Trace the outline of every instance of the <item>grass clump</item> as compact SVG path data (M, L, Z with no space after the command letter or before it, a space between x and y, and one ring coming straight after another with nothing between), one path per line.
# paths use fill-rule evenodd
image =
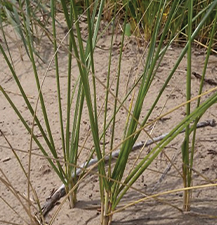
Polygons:
M202 94L203 78L200 84L200 89L196 98L192 100L191 91L191 51L194 40L197 39L203 43L209 42L203 73L204 78L210 54L215 40L216 26L209 26L216 23L216 9L217 1L204 2L190 1L104 1L63 1L58 2L51 0L50 2L20 1L6 1L1 8L1 31L3 35L5 45L0 44L1 53L5 60L33 121L31 127L26 121L25 116L18 108L3 86L0 86L1 91L31 136L29 158L29 166L26 175L30 177L32 147L34 142L44 155L59 178L65 186L68 195L70 207L74 207L77 201L77 190L81 180L85 178L85 173L76 176L80 155L85 142L81 142L82 119L85 111L88 115L88 123L91 129L85 137L92 139L87 160L86 166L95 153L97 159L97 163L101 204L101 223L105 225L112 223L112 218L124 196L164 149L185 129L185 138L182 145L182 156L183 168L182 175L184 187L184 209L189 211L192 185L192 170L194 159L194 146L196 134L196 124L204 114L217 100L215 89L209 91L213 93L205 102L200 103L200 97L208 93ZM186 114L184 118L175 124L167 136L151 149L149 153L140 160L136 160L129 173L126 172L132 148L145 130L150 125L149 121L155 109L182 60L187 55L186 99L184 103L169 111L168 114L186 104ZM7 44L7 32L5 28L8 21L16 29L31 63L37 90L37 98L36 105L32 105L19 79L19 72L15 69L11 50ZM122 74L122 64L123 54L126 42L126 34L129 34L129 28L135 36L144 38L147 47L145 63L133 85L129 88L123 97L120 93L120 85L124 78ZM185 42L182 50L173 67L168 74L152 103L143 116L144 108L161 62L163 61L166 53L173 43L186 36ZM46 102L43 87L51 63L54 63L56 84L55 88L57 95L60 140L54 140L51 124L52 119L47 110L48 106ZM100 37L104 35L100 26L104 18L110 21L111 35L105 84L101 80L100 76L96 71L96 62L94 56ZM43 63L43 59L36 47L40 43L42 34L46 35L52 46L53 56L42 79L40 79L37 60ZM122 32L120 36L119 55L117 62L117 69L113 84L111 69L113 57L113 50L117 18L121 21L120 25ZM61 88L60 73L61 68L59 51L62 46L68 58L64 66L67 70L66 75L66 89ZM57 29L60 23L58 15L59 10L64 19L66 35L69 41L65 45L63 40L59 40ZM127 113L121 135L116 132L117 117L122 107ZM120 152L114 164L112 162L112 152L120 146ZM98 102L99 90L103 91L104 99L103 105ZM86 37L82 32L82 16L86 21ZM78 76L74 80L72 66L75 61ZM197 106L192 109L192 102L198 98ZM35 129L39 130L42 141L35 133ZM165 115L160 115L152 123L157 122ZM116 136L121 136L120 143L115 142ZM112 106L112 115L108 115L108 108ZM56 149L61 141L61 153ZM29 190L34 189L28 179ZM107 136L109 126L111 130L111 136ZM193 132L193 142L190 146L190 139ZM189 127L192 122L196 123L193 128ZM105 149L108 142L110 149ZM115 85L114 91L110 88ZM38 112L39 108L41 112L40 117ZM108 158L108 164L104 161ZM130 105L128 102L131 96ZM206 34L201 38L201 34Z

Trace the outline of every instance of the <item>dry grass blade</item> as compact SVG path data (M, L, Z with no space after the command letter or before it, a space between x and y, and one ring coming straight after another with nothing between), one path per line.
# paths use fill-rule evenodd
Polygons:
M43 207L41 212L43 216L46 216L48 212L52 209L59 200L66 195L65 187L63 183L51 196L50 195L47 199ZM152 144L160 141L165 138L168 134L168 133L162 135L152 139L145 142L140 142L134 145L132 149L132 151L136 151L137 150L148 146ZM76 174L73 174L72 177L76 176L78 177L87 170L87 168L92 166L96 166L98 162L98 158L91 160L87 163L82 164L76 171ZM206 120L208 121L201 122L197 124L197 128L202 128L208 126L215 127L216 125L215 120ZM159 183L156 184L152 191L154 191L159 184L166 175L166 174L170 169L172 165L173 164L170 164L161 177ZM117 150L112 152L112 158L115 159L118 157L120 150ZM109 156L105 156L104 160L107 161L109 160ZM185 132L185 130L184 129L181 133Z
M214 129L215 121L206 118L216 118L217 87L214 77L216 71L215 64L208 59L216 60L211 54L216 43L217 0L201 1L173 1L169 0L125 1L90 0L80 1L18 1L0 0L0 43L2 74L0 89L1 139L0 152L2 156L0 169L1 173L0 182L3 185L0 210L1 223L19 223L43 225L49 220L49 224L88 223L99 224L99 218L92 218L93 211L81 211L80 207L70 210L77 203L77 192L79 201L77 205L95 201L101 212L101 225L110 225L114 220L125 224L128 213L130 223L142 215L144 210L152 215L166 212L163 207L172 207L182 212L180 196L176 192L190 193L203 202L205 193L214 198L214 194L208 187L216 187L215 149L216 145ZM158 209L150 210L149 205L138 212L138 203L153 199ZM193 48L198 44L207 49L204 55L194 54L198 49ZM208 136L213 133L212 141L204 143L201 138L204 134ZM135 204L136 214L127 210L119 214L115 214ZM4 218L4 205L12 214ZM45 199L46 195L50 195L41 209L40 199ZM47 215L61 198L61 203L51 213ZM180 148L179 142L184 131L185 138ZM63 183L55 192L54 186ZM68 199L70 208L64 204ZM206 126L211 126L206 129L196 129ZM181 177L186 188L181 188L182 182ZM205 191L192 191L201 188ZM77 211L84 214L78 217ZM204 182L213 184L203 186ZM187 80L184 79L187 69ZM192 201L192 205L200 201ZM14 43L18 38L20 43ZM177 49L177 43L182 47ZM197 211L201 205L196 205ZM186 218L183 213L183 223ZM194 178L194 187L191 179Z

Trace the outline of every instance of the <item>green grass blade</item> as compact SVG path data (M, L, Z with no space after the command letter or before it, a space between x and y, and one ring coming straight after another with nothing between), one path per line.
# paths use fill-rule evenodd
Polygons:
M58 176L59 176L63 183L65 183L65 180L61 173L50 158L49 157L49 156L46 151L41 144L37 138L33 133L32 136L35 142L38 146L42 152L46 157L52 167ZM30 128L25 120L17 108L14 104L13 102L7 94L2 87L3 86L0 86L0 90L4 95L7 100L17 115L25 127L27 131L31 134L31 128Z
M202 71L202 76L200 84L200 87L198 93L199 96L202 92L203 88L204 80L208 65L209 59L211 52L213 42L216 29L217 15L216 13L213 23L214 24L210 35L210 40L209 45L207 51L206 58L204 64L203 73ZM195 120L194 125L194 130L192 140L191 148L190 153L191 151L190 158L190 164L189 168L193 168L194 157L194 153L196 137L196 133L197 131L196 126L198 122L200 119L200 117L199 117ZM189 174L188 184L191 184L192 174L192 172L194 171L190 170L190 176ZM198 98L197 105L198 108L200 105L201 98Z
M53 38L54 38L53 42L55 58L55 63L56 71L55 69L56 74L57 92L58 97L59 115L60 122L61 136L63 152L64 157L65 159L65 138L64 134L63 117L62 111L61 96L60 84L59 71L59 67L57 51L57 46L56 25L56 21L55 17L56 9L56 1L54 0L52 0L50 1L51 9L52 27L53 31Z
M191 39L192 31L192 23L193 5L193 1L191 0L189 1L188 2L188 40L189 46L188 44L187 59L187 64L186 91L186 101L189 101L191 97L191 64L192 58L191 60L192 49L191 45L193 40ZM191 184L188 182L192 179L189 177L191 173L189 167L189 149L190 129L189 125L187 126L186 127L185 138L183 143L182 146L183 169L183 179L184 187L190 187ZM189 191L185 191L184 194L184 208L185 210L189 210L190 205L189 204L190 199L190 195ZM190 102L186 104L186 116L188 117L190 114L191 103Z
M146 64L144 69L143 76L141 81L141 85L137 98L134 109L133 116L132 120L131 120L127 134L127 136L129 136L133 133L134 133L137 126L137 122L139 118L141 111L144 99L147 92L147 87L149 86L149 82L151 78L151 73L152 72L148 73L153 57L155 48L155 44L159 27L159 23L155 28L153 35L153 38L150 45L149 52L147 57ZM123 174L126 164L130 151L131 150L134 143L133 142L133 137L124 142L122 147L114 169L112 174L112 178L115 180L120 180L123 175ZM159 6L159 10L157 18L160 19L160 11L162 2L161 0L161 4Z
M10 70L15 81L25 102L29 111L30 111L31 115L34 116L34 111L26 95L18 78L15 71L14 70L11 63L10 62L1 44L0 45L0 49ZM49 138L48 140L47 136L44 131L38 118L35 115L35 123L36 121L38 128L39 126L40 131L44 138L51 152L52 152L53 149L51 144L50 143Z
M171 130L167 136L158 144L151 151L148 155L144 157L139 164L135 167L134 171L133 176L130 174L123 183L128 185L124 185L119 189L122 190L121 193L118 193L118 197L113 206L113 210L115 208L122 198L123 196L138 178L148 167L159 154L175 137L193 121L198 117L200 117L205 113L207 109L217 102L217 93L215 93L207 100L197 108L188 116L183 119L175 128Z

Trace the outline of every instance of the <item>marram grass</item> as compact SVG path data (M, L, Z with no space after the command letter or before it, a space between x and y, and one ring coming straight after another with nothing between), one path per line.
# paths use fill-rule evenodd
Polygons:
M216 92L203 103L198 102L198 106L191 111L191 51L194 40L197 39L204 43L209 42L207 54L207 59L204 64L203 76L205 76L208 60L212 47L215 43L216 27L210 25L216 22L216 12L217 0L204 2L200 1L107 1L103 0L99 1L63 1L38 2L25 0L27 1L7 1L1 2L1 31L7 46L5 26L9 23L16 28L31 63L38 92L38 106L42 111L42 118L38 118L37 111L31 104L18 78L18 74L13 65L10 48L4 48L0 42L0 49L2 54L31 115L33 120L37 125L42 136L43 142L34 134L34 130L26 122L25 117L16 106L4 88L0 86L1 91L35 142L65 186L71 207L76 206L77 196L77 190L80 180L73 176L78 165L81 128L81 120L85 107L88 113L88 119L93 147L91 151L97 158L101 205L101 223L105 225L112 223L112 218L124 196L143 173L163 150L182 130L186 128L185 139L182 146L183 172L183 180L185 196L183 205L186 210L190 209L190 196L189 192L192 188L192 171L194 146L189 146L189 139L192 132L196 135L196 126L193 130L189 128L189 124L194 121L198 121L201 117L217 100ZM169 135L152 148L149 154L145 157L125 176L131 150L141 134L142 128L146 126L156 106L182 60L187 54L186 99L186 116L169 131ZM37 26L44 28L53 46L53 57L55 65L56 88L58 101L58 115L60 123L60 132L64 164L59 162L59 155L50 125L52 119L47 111L43 91L43 86L39 81L39 77L36 59L41 59L40 54L36 48ZM98 38L101 34L100 25L104 19L110 19L112 30L111 48L114 44L115 28L118 20L122 31L121 35L120 52L117 62L118 66L114 94L110 90L111 73L110 69L113 58L112 50L108 57L107 82L105 90L104 119L101 125L99 121L99 105L97 97L99 79L96 74L94 56ZM147 56L138 80L128 91L124 97L120 97L120 82L122 78L121 67L124 48L129 26L131 30L129 34L143 39L147 48ZM141 116L147 97L160 64L163 60L168 49L173 43L182 38L183 31L186 35L182 50L173 67L169 73L146 115ZM67 54L68 58L65 66L67 70L66 76L67 82L66 107L64 112L62 101L62 91L60 83L60 67L58 49L59 42L56 30L59 23L57 13L61 13L64 18L68 32ZM116 135L123 137L120 146L120 153L113 165L110 157L108 168L103 160L106 154L105 148L106 142L105 134L112 123L112 134L109 140L111 151L114 147L113 143ZM116 117L123 104L128 114L122 135L115 133ZM76 82L76 86L72 88L72 60L76 60L79 76ZM81 28L80 12L85 17L88 33L87 37L83 38ZM53 31L48 32L46 25L48 21L39 19L40 13L47 13ZM129 95L137 89L134 99L129 108L125 106ZM113 113L109 122L107 120L107 110L112 97ZM198 96L201 95L203 82L201 82ZM82 174L82 180L86 175ZM74 108L72 102L76 103Z

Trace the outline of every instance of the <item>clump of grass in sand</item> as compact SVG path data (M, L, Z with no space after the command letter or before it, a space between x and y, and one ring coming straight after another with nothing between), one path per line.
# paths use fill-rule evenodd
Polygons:
M68 40L67 51L68 60L63 67L67 67L67 82L65 102L67 102L63 111L62 95L63 97L60 81L60 68L58 50L63 43L58 41L58 37L56 32L58 21L56 5L56 1L50 0L49 11L52 28L50 33L39 20L34 10L36 6L30 1L25 1L25 11L23 5L15 2L10 5L9 12L14 26L15 22L32 66L38 92L38 99L35 109L31 104L18 78L18 74L13 65L13 59L7 55L11 54L10 49L5 50L0 43L0 49L4 57L28 109L32 116L33 124L35 123L43 138L43 142L34 134L34 126L30 127L26 122L25 118L1 85L0 89L31 136L30 149L30 162L31 158L32 140L36 143L64 185L69 198L70 207L74 207L77 200L77 188L82 176L85 180L84 172L81 177L73 176L77 173L78 161L83 144L80 139L81 133L81 119L85 109L88 113L88 119L93 146L87 159L86 166L94 153L96 155L99 181L101 205L101 223L105 225L111 223L113 214L129 206L146 199L141 199L120 208L118 207L124 196L143 173L153 162L156 158L176 137L182 130L186 129L185 139L182 146L182 157L183 161L184 205L185 211L190 209L190 192L192 188L192 170L194 155L194 143L189 147L189 139L192 132L196 135L196 125L192 130L189 126L192 121L198 121L201 117L217 100L216 92L202 103L198 100L198 106L190 112L191 101L201 99L203 80L200 85L200 91L195 99L191 99L191 87L190 83L191 69L191 50L193 41L216 9L217 1L212 2L199 12L199 16L194 16L193 1L154 1L150 1L147 7L140 7L144 10L139 13L146 22L149 14L155 16L151 23L145 24L152 27L145 28L147 45L145 62L139 75L125 96L120 96L120 85L122 81L122 60L125 43L125 37L129 14L133 14L131 26L139 27L139 17L136 12L138 6L130 1L125 1L121 8L126 12L121 23L122 31L117 68L114 81L115 89L111 90L112 79L111 68L113 57L112 53L114 42L115 21L120 11L118 2L114 1L113 9L114 13L111 18L112 29L106 83L102 82L100 75L96 72L94 55L98 39L102 35L99 28L102 20L103 11L106 1L85 1L84 10L86 17L88 34L85 40L82 35L80 19L76 1L71 1L69 5L63 0L61 2L61 7L68 32ZM186 104L186 117L175 124L166 137L162 140L143 158L135 161L129 173L126 172L131 151L135 143L143 132L150 136L146 131L150 117L183 58L187 54L188 59L187 63L186 102L169 111L168 114ZM36 31L35 25L41 26L53 45L53 58L55 65L56 90L59 108L58 112L60 127L63 163L59 161L60 155L57 150L50 123L52 119L47 112L47 108L43 92L43 83L46 78L47 70L43 75L43 80L40 82L36 59L38 53L35 48L34 35ZM184 29L189 31L187 41L174 66L169 72L152 104L143 117L141 115L146 105L145 103L159 67L168 49ZM116 131L118 116L122 107L127 114L121 134ZM72 79L72 60L76 60L79 73L76 81ZM99 87L103 87L105 101L102 105L97 101ZM205 75L212 44L210 41L204 66L203 78ZM120 151L116 161L112 165L112 152L120 146ZM214 40L215 28L214 25L209 39ZM39 106L42 111L42 118L38 118L37 110ZM5 38L4 24L1 19L1 29ZM115 141L116 136L121 137L121 141L117 145ZM111 136L106 136L109 125L111 129ZM112 115L108 114L108 107L112 107ZM109 158L107 167L104 160L105 156ZM156 118L152 123L157 122L164 114ZM187 13L188 21L183 20ZM181 16L177 18L181 8ZM109 149L105 147L108 141ZM136 4L143 4L141 0ZM131 102L127 101L131 95ZM31 164L29 163L29 177ZM42 10L44 5L40 5ZM45 125L42 125L42 119ZM176 21L173 25L172 21Z

